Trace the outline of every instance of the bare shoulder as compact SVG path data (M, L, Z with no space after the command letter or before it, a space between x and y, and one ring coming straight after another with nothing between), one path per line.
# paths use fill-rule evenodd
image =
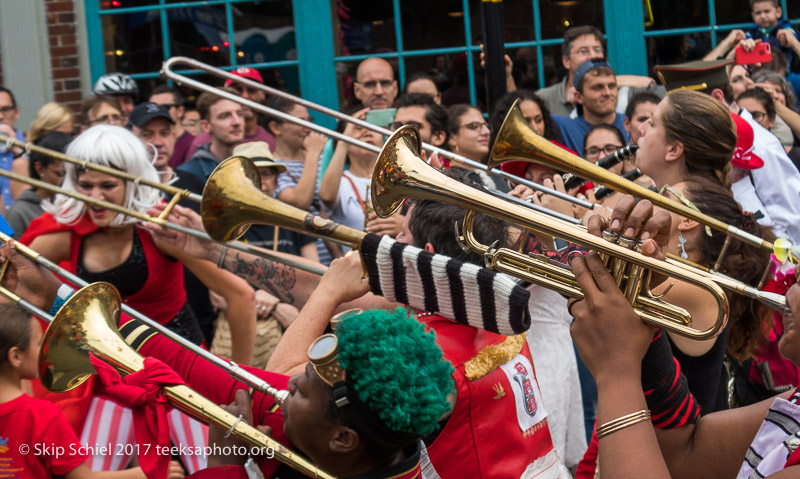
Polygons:
M56 263L69 260L71 251L71 231L61 231L47 234L36 237L28 246L48 259Z

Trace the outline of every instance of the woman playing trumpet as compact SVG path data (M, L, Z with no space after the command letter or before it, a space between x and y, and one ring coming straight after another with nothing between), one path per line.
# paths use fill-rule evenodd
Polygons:
M663 334L642 322L629 306L596 255L592 253L585 258L574 258L570 264L586 297L580 301L571 301L571 311L576 320L571 330L577 347L597 382L599 391L598 425L600 477L627 478L734 478L759 477L782 478L797 477L800 472L800 454L796 453L800 423L800 393L791 390L779 396L747 407L700 416L684 378L676 368ZM796 365L800 364L800 345L795 322L800 314L800 286L793 285L786 296L791 312L784 315L785 332L780 342L780 352ZM663 239L657 243L651 240L645 244L644 251L656 257L668 246ZM641 228L623 218L620 230L630 227L638 238ZM601 222L594 220L589 228L599 233ZM676 417L681 419L680 424L667 424L667 419ZM621 219L614 215L612 222Z

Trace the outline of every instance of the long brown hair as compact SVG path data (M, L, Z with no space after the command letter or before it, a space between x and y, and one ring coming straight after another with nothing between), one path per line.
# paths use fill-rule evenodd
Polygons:
M669 142L678 141L684 145L684 170L687 178L699 175L711 177L719 181L723 186L730 188L731 183L728 174L731 167L730 163L737 143L736 129L729 110L720 102L705 94L689 90L679 90L667 95L667 107L662 114L665 131L665 139Z
M770 241L774 241L775 236L770 228L759 225L750 213L745 214L728 189L709 177L696 177L687 181L686 197L703 212L723 222ZM733 294L728 296L730 309L730 319L728 329L728 352L739 361L743 361L751 357L763 335L764 318L766 310L756 301L737 294ZM770 261L769 253L755 246L733 239L730 244L720 268L722 273L752 286L757 286ZM702 257L701 262L706 266L712 266L723 247L727 234L712 229L711 238L704 232L698 235L700 242L699 247Z

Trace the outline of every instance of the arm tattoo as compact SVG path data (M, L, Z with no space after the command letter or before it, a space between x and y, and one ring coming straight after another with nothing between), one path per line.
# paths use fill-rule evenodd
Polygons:
M294 304L296 300L291 292L296 283L296 270L292 267L270 261L266 259L250 255L243 255L237 251L233 256L228 253L224 265L226 269L243 278L255 287L267 290L285 303Z

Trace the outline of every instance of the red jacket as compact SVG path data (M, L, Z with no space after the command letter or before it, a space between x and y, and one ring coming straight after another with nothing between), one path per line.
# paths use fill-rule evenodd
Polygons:
M501 478L520 477L530 465L527 477L535 477L534 470L541 473L548 469L561 467L551 439L546 416L525 335L507 337L453 322L439 315L423 313L416 318L436 333L436 341L456 370L454 374L458 397L455 407L444 428L427 449L432 464L442 479L469 478Z

